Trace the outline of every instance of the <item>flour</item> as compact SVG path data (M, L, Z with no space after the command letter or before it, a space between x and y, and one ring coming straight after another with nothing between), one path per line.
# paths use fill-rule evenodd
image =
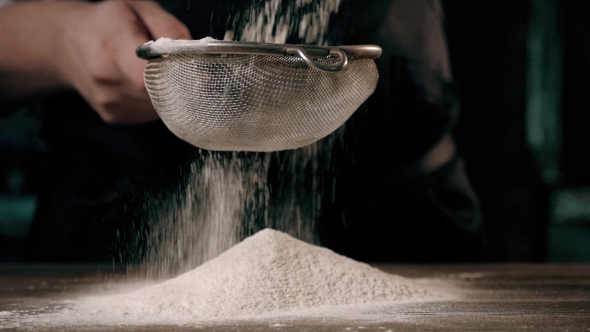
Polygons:
M163 37L154 41L150 41L145 44L150 46L153 50L157 52L164 52L168 51L181 49L187 46L204 45L212 41L215 41L215 39L210 37L206 37L201 39L195 40L180 40Z
M322 206L322 202L326 195L334 196L334 192L324 193L325 181L333 183L335 179L328 179L333 163L333 150L341 147L344 131L343 127L324 139L299 149L277 153L272 153L274 165L266 165L270 167L278 167L285 176L283 180L273 188L278 198L273 205L267 206L268 212L267 226L280 230L308 243L322 244L316 232ZM273 0L256 1L246 12L235 16L226 33L225 40L235 40L247 42L257 42L285 44L289 36L298 36L305 44L316 45L333 45L334 41L328 39L330 17L338 12L342 0L295 0L291 1Z
M331 156L344 131L340 130L326 138L304 148L280 153L255 154L234 154L227 158L217 152L205 152L194 160L186 176L187 182L179 181L179 190L168 197L153 199L146 196L144 210L148 212L144 222L149 230L140 229L136 238L147 239L148 244L146 250L140 250L147 279L166 279L190 270L211 259L265 226L280 230L308 243L321 244L316 233L324 192L325 181L331 181L326 172L333 166ZM309 44L326 44L330 16L338 11L340 0L300 0L285 2L278 0L256 1L243 13L234 16L229 24L227 38L231 40L285 43L289 34L300 36ZM271 159L274 167L280 168L283 179L273 189L278 198L269 205L270 186L267 181ZM164 37L150 43L156 51L191 43L205 43L212 39L206 38L195 41L175 41Z
M233 27L227 30L224 40L238 40L250 42L259 42L285 44L289 36L294 33L307 44L326 45L330 42L326 38L330 16L338 12L341 0L300 0L285 2L281 0L266 0L261 5L253 6L246 12L234 17ZM236 31L241 31L241 34L236 34Z
M147 280L158 280L167 279L192 269L216 257L230 248L246 237L263 228L266 221L267 197L265 161L255 154L202 152L191 164L186 175L187 179L181 182L179 190L162 198L148 195L144 197L147 222L150 228L147 234L141 234L148 240L141 267Z
M403 277L392 275L337 254L327 249L308 244L275 230L265 229L248 238L221 255L195 269L168 281L124 294L85 298L75 301L73 307L54 316L54 322L61 320L70 324L163 324L196 323L208 321L251 319L295 315L300 312L333 310L341 306L395 303L436 298L435 290Z

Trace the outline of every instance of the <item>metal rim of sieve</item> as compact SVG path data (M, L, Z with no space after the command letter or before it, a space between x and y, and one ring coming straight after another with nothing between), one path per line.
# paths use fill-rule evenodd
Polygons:
M298 45L288 44L277 44L250 42L241 42L213 40L205 42L197 40L193 41L182 40L177 43L172 43L166 46L163 51L160 46L158 49L154 49L151 42L146 43L137 48L136 53L138 57L149 60L167 55L256 55L279 56L299 56L306 64L315 69L325 71L334 72L342 70L348 63L348 58L371 58L375 59L381 57L382 49L376 45L325 46ZM331 66L324 65L312 59L326 58L330 56L335 57L339 60L335 65Z

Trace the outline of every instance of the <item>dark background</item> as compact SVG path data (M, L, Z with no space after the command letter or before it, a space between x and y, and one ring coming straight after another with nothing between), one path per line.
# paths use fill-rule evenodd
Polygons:
M590 159L586 154L590 136L590 116L587 95L588 87L590 41L587 37L590 3L581 1L557 1L545 0L480 2L482 1L444 1L446 13L446 27L453 70L462 94L463 111L455 132L459 148L466 160L470 177L483 205L485 222L490 235L494 260L507 261L590 261L590 202L587 187L590 183Z
M459 151L465 158L469 175L482 203L486 228L489 232L493 261L566 262L590 262L590 171L590 159L586 155L586 147L590 141L590 106L586 94L590 85L586 79L590 73L590 41L586 36L589 27L590 2L576 1L526 0L489 2L485 1L449 0L443 2L446 15L446 28L453 71L461 94L462 113L455 131ZM35 193L42 184L52 156L38 139L38 115L20 112L10 119L0 120L0 261L17 261L22 259L22 249L36 202Z

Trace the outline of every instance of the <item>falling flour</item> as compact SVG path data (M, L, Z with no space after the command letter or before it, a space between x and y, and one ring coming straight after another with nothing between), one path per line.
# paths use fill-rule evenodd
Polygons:
M330 16L338 12L341 0L298 0L285 2L281 0L267 0L258 5L253 6L243 14L234 16L233 26L228 29L225 36L225 40L238 40L250 42L258 42L284 44L290 35L295 34L306 44L325 45L329 42L326 38L328 30ZM236 35L236 31L241 31L241 35Z
M283 317L307 311L331 309L344 307L406 302L437 298L436 289L427 287L413 280L389 274L367 265L337 254L327 249L305 243L279 231L265 229L246 239L219 256L195 269L170 280L124 294L85 298L74 301L71 307L53 316L53 322L66 322L70 324L186 324L212 321L249 320L267 317ZM348 308L345 313L352 314Z
M321 244L316 233L324 193L323 189L332 165L332 152L344 133L341 129L321 141L297 150L263 154L235 154L227 158L217 152L204 152L193 161L186 177L188 181L180 181L178 192L160 199L145 198L144 210L149 213L142 222L150 226L138 231L136 237L148 242L146 250L139 250L146 277L152 280L169 278L190 270L215 257L264 226L280 230L308 243ZM300 0L285 2L279 0L253 1L248 9L241 13L236 13L228 24L227 40L274 43L285 44L289 35L297 35L308 44L326 44L330 16L338 12L341 0ZM206 43L212 39L206 38L196 41L178 41L162 38L150 43L153 50L165 50L171 46L182 47L183 43ZM279 168L281 173L281 183L267 183L269 167ZM277 198L269 205L270 190L275 190Z
M258 155L252 154L203 152L192 161L182 178L186 177L186 181L181 181L177 191L156 197L148 195L144 197L144 208L150 229L142 231L147 243L140 268L147 280L159 280L168 279L190 270L218 256L248 236L265 227L267 209L266 164Z

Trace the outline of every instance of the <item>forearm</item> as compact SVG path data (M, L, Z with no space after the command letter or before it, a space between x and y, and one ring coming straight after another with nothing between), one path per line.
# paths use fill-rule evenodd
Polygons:
M26 99L33 96L52 91L63 89L68 87L61 69L60 60L60 49L61 37L66 28L64 17L73 9L81 4L74 2L54 2L28 1L11 4L0 9L0 102L13 102Z

